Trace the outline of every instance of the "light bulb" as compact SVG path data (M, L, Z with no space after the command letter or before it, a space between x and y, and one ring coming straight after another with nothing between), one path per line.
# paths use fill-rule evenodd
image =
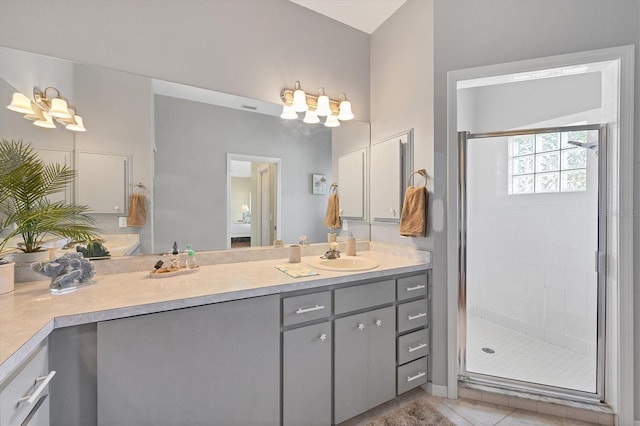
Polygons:
M77 115L74 116L75 124L67 124L66 129L78 132L83 132L87 131L83 124L83 120L81 116Z
M17 92L12 95L12 99L11 103L7 107L8 109L13 111L25 114L34 114L34 111L31 105L31 101L23 94L19 92Z
M343 121L347 121L352 119L354 118L354 114L352 113L350 101L346 100L342 100L344 101L340 102L338 119Z
M328 96L324 93L324 89L321 88L317 101L317 105L316 114L319 116L327 116L331 114L330 104Z
M56 127L52 119L51 115L46 112L47 111L42 111L43 119L44 120L38 120L33 123L36 126L44 128L56 128Z
M301 89L299 81L296 81L294 94L293 95L293 101L292 105L295 112L304 112L308 110L308 106L306 100L306 96L305 92Z
M327 127L336 127L340 126L340 123L335 115L328 115L324 124Z
M60 118L67 119L72 117L68 110L68 106L67 101L61 98L51 98L51 105L49 111L49 115L56 118Z
M283 119L297 119L298 117L297 113L295 111L292 106L284 105L283 110L280 116Z
M307 110L304 117L303 122L308 124L312 124L319 123L320 121L316 112L311 110Z

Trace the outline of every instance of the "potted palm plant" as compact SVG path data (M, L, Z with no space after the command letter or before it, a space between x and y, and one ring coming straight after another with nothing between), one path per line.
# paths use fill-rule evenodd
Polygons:
M22 242L16 247L9 247L18 254L13 254L14 261L31 261L31 259L20 259L21 253L28 254L46 251L42 245L51 238L66 238L76 241L89 241L97 237L99 231L93 218L87 215L89 208L83 205L71 204L61 201L50 201L49 197L63 190L74 180L75 171L66 165L44 163L29 145L25 145L22 141L8 141L3 139L0 143L0 230L5 230L4 235L0 240L0 257L7 247L9 241L18 238Z

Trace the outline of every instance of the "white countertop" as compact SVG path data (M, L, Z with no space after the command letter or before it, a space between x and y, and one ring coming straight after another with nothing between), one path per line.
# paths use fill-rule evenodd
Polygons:
M182 308L344 283L402 273L428 270L428 265L417 260L370 251L357 254L377 261L380 265L377 269L361 272L339 272L320 270L316 277L292 278L276 269L275 265L287 263L287 259L280 259L204 266L196 273L158 279L149 278L149 272L138 272L96 276L98 284L81 288L75 292L56 296L50 294L47 281L17 283L15 291L0 296L0 383L56 328ZM302 263L309 262L311 258L302 257Z

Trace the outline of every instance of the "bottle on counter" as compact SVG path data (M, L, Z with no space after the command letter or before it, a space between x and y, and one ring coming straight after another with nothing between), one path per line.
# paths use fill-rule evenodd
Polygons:
M346 246L346 255L349 256L356 256L356 239L354 235L350 232L348 236L347 235Z
M186 264L186 268L191 269L197 268L198 266L196 261L195 252L192 245L190 244L186 244L185 249L187 255Z

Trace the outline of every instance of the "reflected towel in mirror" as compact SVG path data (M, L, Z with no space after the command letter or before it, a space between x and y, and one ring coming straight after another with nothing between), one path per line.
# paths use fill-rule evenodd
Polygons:
M144 194L134 193L129 196L129 204L127 220L127 226L132 227L143 227L146 223L147 216L146 211L146 198Z

